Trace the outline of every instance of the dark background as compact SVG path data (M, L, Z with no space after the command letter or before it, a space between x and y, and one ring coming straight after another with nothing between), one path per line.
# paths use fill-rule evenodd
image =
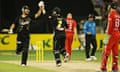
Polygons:
M0 0L0 29L6 28L10 28L9 27L11 24L15 19L19 14L20 16L21 11L21 7L24 5L28 5L29 6L31 10L31 14L34 14L38 9L38 2L41 0ZM91 0L44 0L45 2L47 13L46 17L47 16L49 16L52 9L56 6L60 7L62 11L62 15L65 17L67 12L72 12L74 17L75 18L84 17L88 15L89 13L93 13L96 14L96 12L94 10Z

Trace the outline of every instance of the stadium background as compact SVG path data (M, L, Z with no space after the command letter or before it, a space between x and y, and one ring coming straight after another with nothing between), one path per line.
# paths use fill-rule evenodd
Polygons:
M46 19L50 14L51 16L51 13L52 9L56 6L60 7L62 11L62 15L65 17L67 13L68 12L72 12L74 17L77 21L78 23L80 19L80 18L88 16L89 13L95 13L93 14L97 15L96 10L95 12L94 7L91 0L81 0L83 1L77 0L44 0L45 2L46 12L47 10ZM0 30L4 29L5 28L9 28L10 24L14 21L17 16L20 15L21 11L21 7L24 5L29 5L29 6L31 10L31 14L33 14L37 11L38 7L38 2L41 0L0 0ZM50 28L47 28L51 26L50 25L47 21L46 25L38 25L40 23L36 23L34 22L36 25L30 26L33 27L31 31L33 33L51 33L51 32ZM36 21L38 22L41 18ZM44 29L44 30L42 29L43 27ZM36 27L38 26L39 28ZM38 29L40 30L37 30Z
M16 16L20 14L21 12L21 7L26 4L30 6L31 10L31 14L33 14L37 11L38 7L37 7L39 0L0 0L0 32L2 32L0 35L0 72L40 72L79 72L96 72L96 69L99 69L101 59L101 55L102 51L97 49L96 56L98 59L97 61L87 62L85 60L85 53L83 49L83 51L77 50L73 50L72 59L72 61L68 63L63 63L62 67L60 68L56 68L54 62L55 64L54 59L52 51L45 50L44 61L44 63L39 63L35 62L36 58L35 50L33 50L29 51L28 64L28 66L26 67L21 67L20 64L21 56L16 56L15 53L16 34L12 34L10 35L5 33L4 35L2 31L4 29L8 29L11 23L15 20ZM96 21L97 23L97 34L98 32L97 36L98 48L102 48L103 46L102 41L104 37L103 31L104 27L104 20L99 18L104 16L105 12L104 11L102 16L100 9L103 5L98 1L103 1L101 0L44 0L46 5L47 14L46 17L47 17L51 14L51 10L56 6L60 7L62 9L62 13L65 18L66 13L68 12L72 12L75 19L76 19L77 23L82 22L82 25L84 21L80 21L83 19L83 20L86 19L89 13L93 13L97 16L100 16ZM36 34L31 34L32 38L32 40L34 43L39 40L41 41L42 40L46 47L45 48L45 49L50 48L48 43L47 42L51 41L52 37L52 34L48 34L48 33L52 33L50 29L47 27L50 27L50 24L46 24L46 26L40 24L35 21L34 22L35 26L33 26L32 33L38 33ZM77 42L79 41L74 41L78 43L72 44L75 45L73 48L80 43ZM109 4L109 1L111 0L102 0L108 2L104 4ZM98 4L97 6L97 1L99 2L101 6L100 7ZM43 32L45 35L45 36L42 34ZM42 19L38 19L38 21L40 20ZM46 36L47 34L47 38ZM39 28L36 28L37 27Z
M45 2L46 15L41 15L38 19L34 20L33 21L30 28L31 34L31 42L30 46L35 46L35 42L38 41L43 41L44 47L47 50L51 50L52 48L52 26L49 18L48 18L51 14L53 8L57 6L61 8L62 12L62 16L65 18L67 13L70 12L74 13L73 14L73 18L77 21L77 31L79 35L83 35L83 25L87 17L90 13L94 14L96 19L95 20L97 24L96 30L97 32L97 41L98 49L101 49L103 46L102 40L104 39L104 33L107 22L106 24L106 18L104 17L107 11L105 13L102 11L100 10L105 9L106 9L107 5L112 1L110 0L81 0L83 1L77 0L44 0ZM21 14L21 10L22 6L27 5L31 8L30 9L32 15L35 14L38 9L38 2L41 0L0 0L0 33L0 46L1 46L0 50L15 50L16 44L16 36L14 33L13 35L7 34L4 31L4 29L9 29L10 26L14 21L17 16ZM80 45L79 41L77 39L76 41L74 40L72 48L78 48ZM49 41L51 42L47 43L49 39ZM5 34L3 34L4 32ZM49 36L50 34L50 38Z
M98 36L97 34L98 49L102 48L102 41L104 37L103 36L105 24L100 12L100 5L96 3L100 1L101 0L82 0L84 1L76 0L44 0L45 2L45 7L47 12L46 15L43 16L43 15L38 18L37 20L33 20L33 21L30 28L31 29L31 33L36 34L50 34L51 36L52 30L52 25L50 23L50 19L47 18L51 15L51 13L52 9L57 6L61 8L63 17L66 17L66 15L68 12L72 12L74 18L77 22L78 27L77 25L78 34L83 34L82 30L84 22L87 18L88 14L92 13L96 16L99 17L95 20L97 23L97 30ZM35 14L35 13L38 9L38 2L41 0L0 0L0 32L4 33L4 29L9 29L10 26L17 16L21 14L21 7L24 5L28 5L30 7L31 13L31 14ZM2 48L1 50L6 49L4 48L12 47L12 45L14 50L15 48L15 40L14 40L16 36L14 35L5 35L1 34L0 37L0 44ZM77 41L73 41L76 43L73 43L73 48L79 48L77 47L81 44ZM33 43L33 39L35 38L32 34L31 36L31 43ZM3 45L5 44L3 43L8 41L10 41L10 45L9 42L8 45ZM43 39L43 37L39 38L38 36L39 39ZM52 40L52 38L47 38L50 39ZM105 1L110 1L108 0L107 0ZM50 42L51 44L53 43L51 42ZM35 45L35 40L34 43ZM52 48L51 46L50 49Z

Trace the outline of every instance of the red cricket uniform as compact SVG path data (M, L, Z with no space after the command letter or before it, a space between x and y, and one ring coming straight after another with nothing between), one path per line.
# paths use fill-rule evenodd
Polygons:
M76 21L75 20L71 18L67 18L66 21L68 25L68 28L65 30L66 34L65 48L67 53L70 55L71 55L71 49L73 48L71 48L73 40L74 30L76 27Z
M111 51L112 53L112 70L118 70L118 53L119 49L118 51L118 46L120 38L120 14L117 14L119 13L115 10L112 10L109 15L108 18L108 22L107 31L106 31L108 35L109 33L110 37L108 43L104 48L103 55L102 56L102 60L101 69L103 70L107 70L106 65L107 67L107 63L108 57L110 54Z

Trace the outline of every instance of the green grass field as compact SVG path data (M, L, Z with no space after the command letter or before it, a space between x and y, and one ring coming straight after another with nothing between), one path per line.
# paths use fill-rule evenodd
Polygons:
M19 65L6 63L0 62L0 72L54 72L56 71L42 69L28 66L27 67L23 67Z
M15 55L15 51L0 51L0 72L35 72L33 71L38 72L56 72L54 71L48 70L34 67L26 66L28 67L23 67L17 64L11 64L2 62L5 61L19 61L20 63L21 59L21 55L17 56ZM83 51L77 50L73 50L72 55L72 60L75 61L85 61L85 52ZM44 61L49 61L47 60L51 61L55 61L54 60L53 52L51 51L44 51ZM35 61L36 59L36 52L34 50L31 50L30 52L29 50L28 61ZM96 56L98 60L96 61L94 61L100 63L101 59L102 50L101 52L101 50L96 52Z
M19 58L15 58L18 57L15 55L15 51L0 51L0 60L5 60L3 61L8 60L18 60L20 58L21 56L22 55L18 56ZM83 60L81 61L85 60L85 52L83 51L77 50L73 50L72 55L72 60ZM49 51L44 51L44 60L54 60L53 52L51 50ZM36 58L36 54L34 50L30 51L29 50L29 55L28 60L35 60ZM101 59L101 55L102 51L97 51L96 53L96 57L99 59L97 61L99 62Z

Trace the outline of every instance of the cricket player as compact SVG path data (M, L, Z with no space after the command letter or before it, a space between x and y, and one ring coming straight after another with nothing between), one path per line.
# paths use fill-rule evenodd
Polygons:
M104 48L102 56L101 71L102 72L107 72L107 66L106 68L107 64L108 58L111 52L112 52L112 69L111 67L112 71L113 72L118 72L118 53L119 49L118 51L118 46L120 38L120 1L118 0L118 1L111 4L111 10L108 16L108 23L106 33L106 40L104 40L105 45Z
M94 20L94 15L93 14L89 14L88 19L85 23L84 26L85 39L86 43L85 45L86 45L85 49L86 57L86 61L97 60L96 56L95 58L95 53L97 48L96 37L96 24ZM90 47L91 43L93 47L92 50L93 51L89 50L92 48L90 48L91 46ZM91 51L91 53L89 52Z
M71 59L71 55L72 51L71 52L72 48L71 45L72 47L73 37L76 38L74 37L78 38L76 37L77 35L76 26L76 22L72 17L72 13L68 13L67 16L66 20L68 27L69 28L65 29L66 34L66 38L65 47L67 54L68 52L69 61Z
M53 12L54 16L57 16L55 17L54 18L53 27L53 31L54 35L53 40L53 44L54 46L53 51L56 62L56 66L59 67L61 66L61 63L60 54L62 54L62 57L63 55L65 62L67 57L66 55L65 46L66 33L65 35L65 28L68 28L67 24L64 18L61 17L61 9L57 7L56 6L53 10Z
M40 15L42 11L43 10L39 8L38 12L34 15L32 16L30 16L30 8L26 5L24 6L23 6L21 10L22 12L22 14L16 18L13 24L11 25L9 33L13 33L14 28L18 27L17 28L17 31L16 29L17 35L17 42L16 55L19 55L22 51L22 59L21 64L22 66L26 66L27 64L28 52L30 37L30 32L29 27L31 23L32 19L34 19L40 16Z

